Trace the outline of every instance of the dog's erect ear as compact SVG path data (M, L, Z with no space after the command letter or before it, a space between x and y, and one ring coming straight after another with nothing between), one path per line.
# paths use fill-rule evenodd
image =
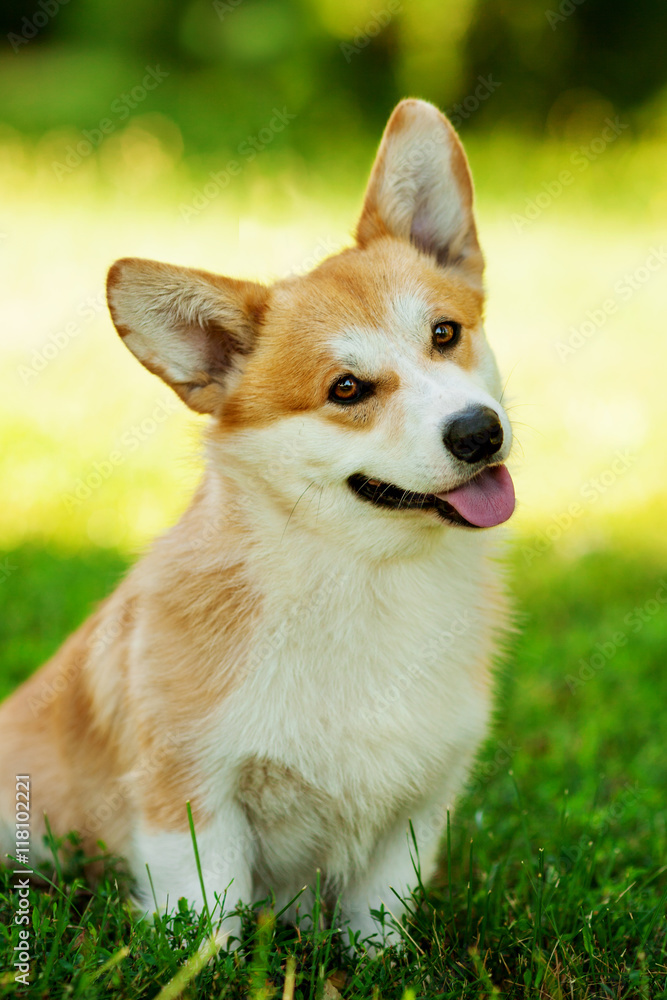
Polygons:
M441 264L463 266L470 274L481 277L483 261L477 238L473 214L473 188L468 162L457 134L445 116L435 106L423 101L410 99L399 102L386 127L371 174L357 231L357 241L362 248L379 236L390 235L411 242L420 249L436 257Z
M110 269L107 281L107 295L110 312L117 330L126 345L145 366L171 386L192 409L206 414L215 411L224 400L229 382L242 366L244 357L252 351L268 298L268 290L259 284L225 278L202 271L140 259L128 258L117 261Z

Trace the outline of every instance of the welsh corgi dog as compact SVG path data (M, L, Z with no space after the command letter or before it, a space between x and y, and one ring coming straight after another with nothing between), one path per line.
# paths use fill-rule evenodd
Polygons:
M455 130L434 105L411 99L400 102L390 117L371 173L353 245L302 275L291 275L270 286L147 260L119 259L108 272L108 304L124 345L193 409L208 416L206 472L189 508L57 654L0 707L0 841L3 855L15 856L16 776L29 775L33 852L39 851L47 817L55 836L77 831L91 852L98 841L127 861L142 911L171 910L183 896L196 908L230 915L221 930L238 936L236 905L273 895L280 909L319 880L321 895L364 940L379 932L371 909L401 918L400 902L416 887L415 853L424 881L434 872L446 814L462 789L490 719L493 656L509 619L498 562L499 526L514 512L514 488L505 464L513 441L497 367L483 330L483 263L473 213L473 189L468 162ZM193 849L193 825L202 875Z

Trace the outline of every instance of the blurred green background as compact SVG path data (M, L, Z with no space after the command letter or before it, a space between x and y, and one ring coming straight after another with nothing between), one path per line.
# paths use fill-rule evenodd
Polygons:
M404 95L423 96L448 111L462 132L476 178L480 230L488 261L488 332L506 375L518 441L513 461L521 505L514 525L520 537L538 534L543 548L573 555L600 545L663 546L665 463L660 459L664 421L664 316L667 118L666 6L656 0L604 3L600 0L413 0L193 0L189 3L126 0L110 5L99 0L24 0L0 3L0 324L3 361L0 543L7 549L27 541L135 552L179 513L199 473L196 444L198 423L119 346L102 299L105 270L117 255L144 255L238 275L267 278L306 268L349 241L375 147L393 104ZM164 421L150 417L160 400L169 400ZM109 455L120 449L121 459L106 476Z
M349 242L380 131L397 99L412 95L435 101L459 126L475 175L480 236L488 261L487 331L507 380L506 397L518 440L510 462L518 496L511 565L521 630L501 685L498 735L518 749L510 762L530 806L536 845L547 840L566 793L585 841L596 809L610 810L628 782L638 789L640 806L605 828L606 891L621 894L637 874L663 884L666 830L664 741L667 517L665 288L666 284L667 4L652 0L174 0L1 0L0 16L0 697L34 669L111 588L129 562L183 510L200 473L199 419L121 347L106 311L103 292L106 269L117 256L146 256L235 275L266 279L305 269ZM498 829L501 855L507 764L498 771L491 742L483 759L492 769L456 815L462 829ZM596 906L597 883L590 877L586 909Z

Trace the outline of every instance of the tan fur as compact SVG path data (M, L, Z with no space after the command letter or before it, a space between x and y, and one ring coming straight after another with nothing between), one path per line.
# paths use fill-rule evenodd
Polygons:
M37 843L45 831L43 812L51 818L56 834L63 835L74 829L82 834L86 848L93 853L96 838L88 835L89 818L103 807L104 801L128 764L132 748L128 740L123 720L116 720L113 730L96 709L86 668L90 655L91 639L104 618L106 608L102 608L73 635L51 661L6 702L2 710L2 740L3 756L15 772L30 774L33 780L33 795L41 807L34 815L32 835ZM112 851L125 845L126 810L115 810L112 823L104 829L104 839ZM115 669L121 671L121 677L116 676L116 687L122 684L122 658L116 658ZM89 766L82 772L76 763L84 758ZM2 792L7 794L4 781Z

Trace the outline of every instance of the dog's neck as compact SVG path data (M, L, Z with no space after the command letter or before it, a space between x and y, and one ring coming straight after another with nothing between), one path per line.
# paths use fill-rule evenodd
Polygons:
M430 522L421 529L414 516L392 511L383 519L379 531L372 518L370 529L363 508L357 523L332 524L316 514L316 507L312 507L312 515L290 510L269 494L255 489L237 474L229 475L209 466L191 505L170 534L187 563L196 554L196 565L222 568L245 563L254 579L266 583L279 581L280 592L291 604L306 592L326 594L334 601L338 582L371 589L392 592L424 576L450 582L465 576L466 582L484 575L490 558L498 548L496 531L475 532Z

